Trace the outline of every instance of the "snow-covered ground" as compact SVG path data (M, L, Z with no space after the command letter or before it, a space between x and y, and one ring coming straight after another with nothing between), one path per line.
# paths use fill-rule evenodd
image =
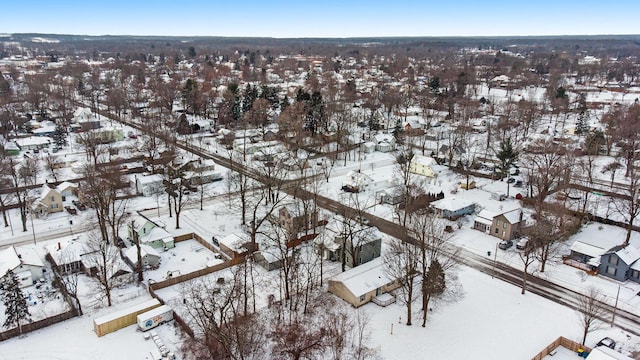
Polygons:
M581 341L581 330L576 312L533 294L520 295L519 289L489 276L470 269L461 269L459 277L465 292L457 302L438 308L431 313L426 328L422 328L416 318L413 326L405 326L406 310L400 305L396 304L383 308L371 303L361 308L368 316L371 335L371 345L378 348L383 359L433 358L438 359L530 359L560 335L576 341ZM94 359L148 359L150 351L156 350L152 341L145 341L134 325L102 337L97 337L93 331L92 319L146 299L142 297L120 304L115 308L105 308L93 313L0 343L0 353L3 359L63 359L67 360L86 359L88 353ZM591 333L588 338L587 345L593 345L604 336L609 336L618 342L620 348L626 350L639 349L640 340L617 329L606 326L601 330ZM182 359L179 349L182 341L182 336L170 322L157 328L160 338ZM161 297L171 297L172 292L178 295L179 289L161 290Z
M370 318L373 345L379 346L382 357L389 359L404 359L427 353L430 358L453 359L479 358L496 359L530 358L560 335L580 341L580 330L575 312L531 294L521 296L519 289L470 269L461 269L460 278L465 294L458 302L439 308L431 315L427 328L399 324L398 319L404 317L404 309L396 304L384 309L370 303L364 307ZM120 308L140 296L140 288L118 290L115 308L105 308L97 293L88 287L84 294L88 304L86 315L0 344L0 354L9 359L32 359L41 358L80 359L91 353L97 359L126 358L146 358L155 346L144 339L132 326L99 339L93 332L92 319ZM158 217L174 235L194 231L205 239L224 236L242 229L236 205L230 207L226 196L220 195L206 202L202 211L195 200L192 208L184 210L180 216L181 229L175 230L175 219L166 215L166 198L136 198L130 204L131 210L143 210L148 217ZM375 191L392 185L394 154L371 153L357 155L344 166L342 161L337 161L329 181L319 181L320 194L347 203L351 196L340 190L350 171L360 171L375 180L369 190L357 195L359 204L377 216L392 220L394 215L392 206L378 204ZM621 284L602 277L589 276L579 270L563 265L556 257L543 273L534 274L579 291L595 285L613 302L620 284L619 307L634 311L640 303L640 285L630 282ZM78 235L74 231L91 216L90 209L73 216L64 212L52 215L45 219L32 219L37 241L32 245L32 227L30 221L27 232L21 232L17 211L10 211L12 226L0 228L0 245L15 241L26 242L44 257L44 235L55 233L70 237ZM213 254L194 241L179 242L175 249L161 253L163 258L161 268L147 272L146 279L163 280L168 271L179 271L183 274L220 262ZM437 180L426 180L425 190L434 193L443 192L446 197L459 197L483 206L492 201L492 194L506 194L507 182L476 178L477 189L467 191L459 188L460 176L446 170ZM455 223L454 241L466 250L486 256L487 251L495 251L498 239L472 229L473 215ZM590 335L587 345L592 345L603 336L613 337L625 349L640 349L639 339L630 337L618 330L608 328ZM621 229L599 224L590 224L582 229L580 236L613 236L622 238ZM522 265L515 248L506 251L498 250L496 260L517 267ZM178 285L160 290L161 296L177 307L180 302L180 289ZM164 335L176 350L181 342L171 325L161 327ZM591 205L598 214L605 212L602 197L593 195ZM212 185L206 194L224 194L226 185L224 180ZM594 173L604 181L608 175L597 169ZM510 196L527 189L510 187ZM623 171L619 171L614 181L624 182ZM598 169L612 159L600 157ZM59 338L60 332L72 334L67 341ZM211 274L214 282L220 274ZM50 312L34 308L34 312ZM563 254L569 253L567 243Z

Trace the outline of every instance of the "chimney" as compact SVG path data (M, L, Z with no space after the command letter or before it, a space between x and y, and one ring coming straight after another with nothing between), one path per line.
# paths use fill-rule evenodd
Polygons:
M61 243L59 242L57 243L58 247L58 250L61 250Z

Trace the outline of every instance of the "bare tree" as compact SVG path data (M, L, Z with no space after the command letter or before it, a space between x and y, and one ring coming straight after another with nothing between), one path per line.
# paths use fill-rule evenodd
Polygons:
M236 267L231 271L231 278L225 277L223 282L214 283L209 281L193 280L183 286L184 308L188 315L188 320L196 335L196 341L205 348L211 358L249 359L258 357L263 353L266 339L260 316L256 314L242 314L243 282L243 270Z
M427 315L431 308L430 304L446 291L453 292L456 288L453 281L445 286L444 277L447 273L451 274L455 269L457 256L459 251L452 243L453 238L452 234L446 231L446 226L444 219L436 217L434 214L427 214L413 213L411 219L411 223L409 229L409 233L416 242L419 253L419 260L421 279L422 321L422 326L426 327Z
M112 290L120 284L122 280L120 278L122 261L120 257L118 248L105 241L95 232L88 233L88 239L85 245L85 262L88 266L92 274L92 278L97 287L104 295L107 300L107 305L112 306Z
M592 287L588 287L585 292L585 293L578 295L577 304L577 309L576 309L580 324L583 330L583 336L582 343L584 346L588 334L592 331L598 330L604 324L603 319L608 312L606 306L605 297L598 288Z
M420 253L417 247L405 241L394 239L389 245L388 252L384 255L385 269L391 279L397 279L400 285L400 300L406 306L407 312L407 320L406 325L412 325L412 305L417 296L416 288L416 276L418 276L420 268Z

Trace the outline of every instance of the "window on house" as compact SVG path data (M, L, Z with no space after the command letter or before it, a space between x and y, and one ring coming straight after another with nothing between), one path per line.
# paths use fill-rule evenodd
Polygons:
M610 256L609 259L609 263L613 265L617 265L618 263L618 257L616 256Z
M499 229L497 228L495 228L495 234L498 234L499 233Z
M505 221L503 224L503 228L506 228L507 227L507 223Z
M640 277L640 271L636 270L633 270L631 274L631 277L635 279L639 279Z
M364 301L365 299L365 295L361 295L363 296L360 296L360 301Z
M611 266L607 266L607 271L606 271L608 275L615 276L617 271L616 271L617 269L615 267Z
M503 229L502 234L503 239L505 236L505 232Z
M51 201L55 201L55 197L53 196L51 196Z

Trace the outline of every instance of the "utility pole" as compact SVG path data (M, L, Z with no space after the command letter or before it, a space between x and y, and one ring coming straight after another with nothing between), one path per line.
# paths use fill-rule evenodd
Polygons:
M611 323L611 327L613 327L616 315L617 310L617 306L619 298L620 290L620 284L618 287L615 303L612 315Z

